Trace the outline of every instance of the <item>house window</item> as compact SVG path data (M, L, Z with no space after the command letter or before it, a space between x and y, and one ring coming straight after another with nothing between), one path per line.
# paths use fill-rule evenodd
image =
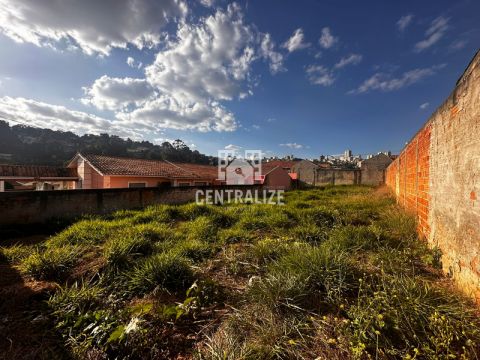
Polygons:
M144 182L129 182L128 185L129 188L144 188L146 187L146 183Z
M179 182L178 185L180 187L186 187L190 186L190 183L188 182Z

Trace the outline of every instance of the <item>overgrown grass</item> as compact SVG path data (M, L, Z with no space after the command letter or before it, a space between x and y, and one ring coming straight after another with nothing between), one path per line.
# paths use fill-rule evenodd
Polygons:
M180 256L170 253L163 253L152 256L133 268L132 270L127 273L127 285L129 290L133 293L143 294L158 288L162 290L172 291L186 289L193 283L193 272L187 260Z
M37 250L27 257L21 262L21 268L24 273L31 276L36 279L41 280L55 280L60 281L64 279L68 274L78 260L81 250L78 246L69 245L69 246L58 247L46 250Z
M75 358L169 358L194 356L199 359L398 359L478 358L480 344L479 321L473 305L446 289L447 280L440 275L441 251L430 248L417 237L415 220L396 206L391 197L364 186L339 186L287 192L285 206L247 204L159 206L133 211L120 211L104 217L90 217L76 223L37 247L19 245L0 249L0 257L33 278L58 282L62 287L49 301L50 312Z

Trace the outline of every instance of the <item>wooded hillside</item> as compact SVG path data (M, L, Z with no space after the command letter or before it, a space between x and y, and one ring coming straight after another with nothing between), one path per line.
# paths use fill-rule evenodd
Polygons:
M165 142L159 146L147 141L134 141L130 139L123 139L117 136L105 134L96 135L88 134L79 136L71 132L56 131L21 125L10 126L6 121L0 121L0 163L10 163L52 165L60 166L72 158L78 152L147 159L166 160L177 162L187 162L204 164L215 163L216 158L202 154L196 150L192 150L181 140L176 140L172 143Z

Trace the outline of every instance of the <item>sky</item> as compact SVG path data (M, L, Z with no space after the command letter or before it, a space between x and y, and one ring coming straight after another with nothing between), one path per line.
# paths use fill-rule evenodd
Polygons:
M298 157L317 158L321 154L339 154L349 148L356 154L369 154L389 150L397 154L448 95L480 45L480 4L478 0L393 1L299 0L294 1L156 0L0 0L0 118L11 122L78 133L105 133L158 143L179 138L192 148L211 155L224 148L262 150L267 156L292 154Z

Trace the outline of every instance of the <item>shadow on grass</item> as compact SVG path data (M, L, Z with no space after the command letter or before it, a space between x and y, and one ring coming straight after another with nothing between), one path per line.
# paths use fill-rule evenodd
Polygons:
M54 289L53 283L31 281L24 279L18 270L6 261L0 259L0 359L70 359L69 352L65 349L61 336L56 331L53 323L47 316L43 315L49 313L45 301Z

